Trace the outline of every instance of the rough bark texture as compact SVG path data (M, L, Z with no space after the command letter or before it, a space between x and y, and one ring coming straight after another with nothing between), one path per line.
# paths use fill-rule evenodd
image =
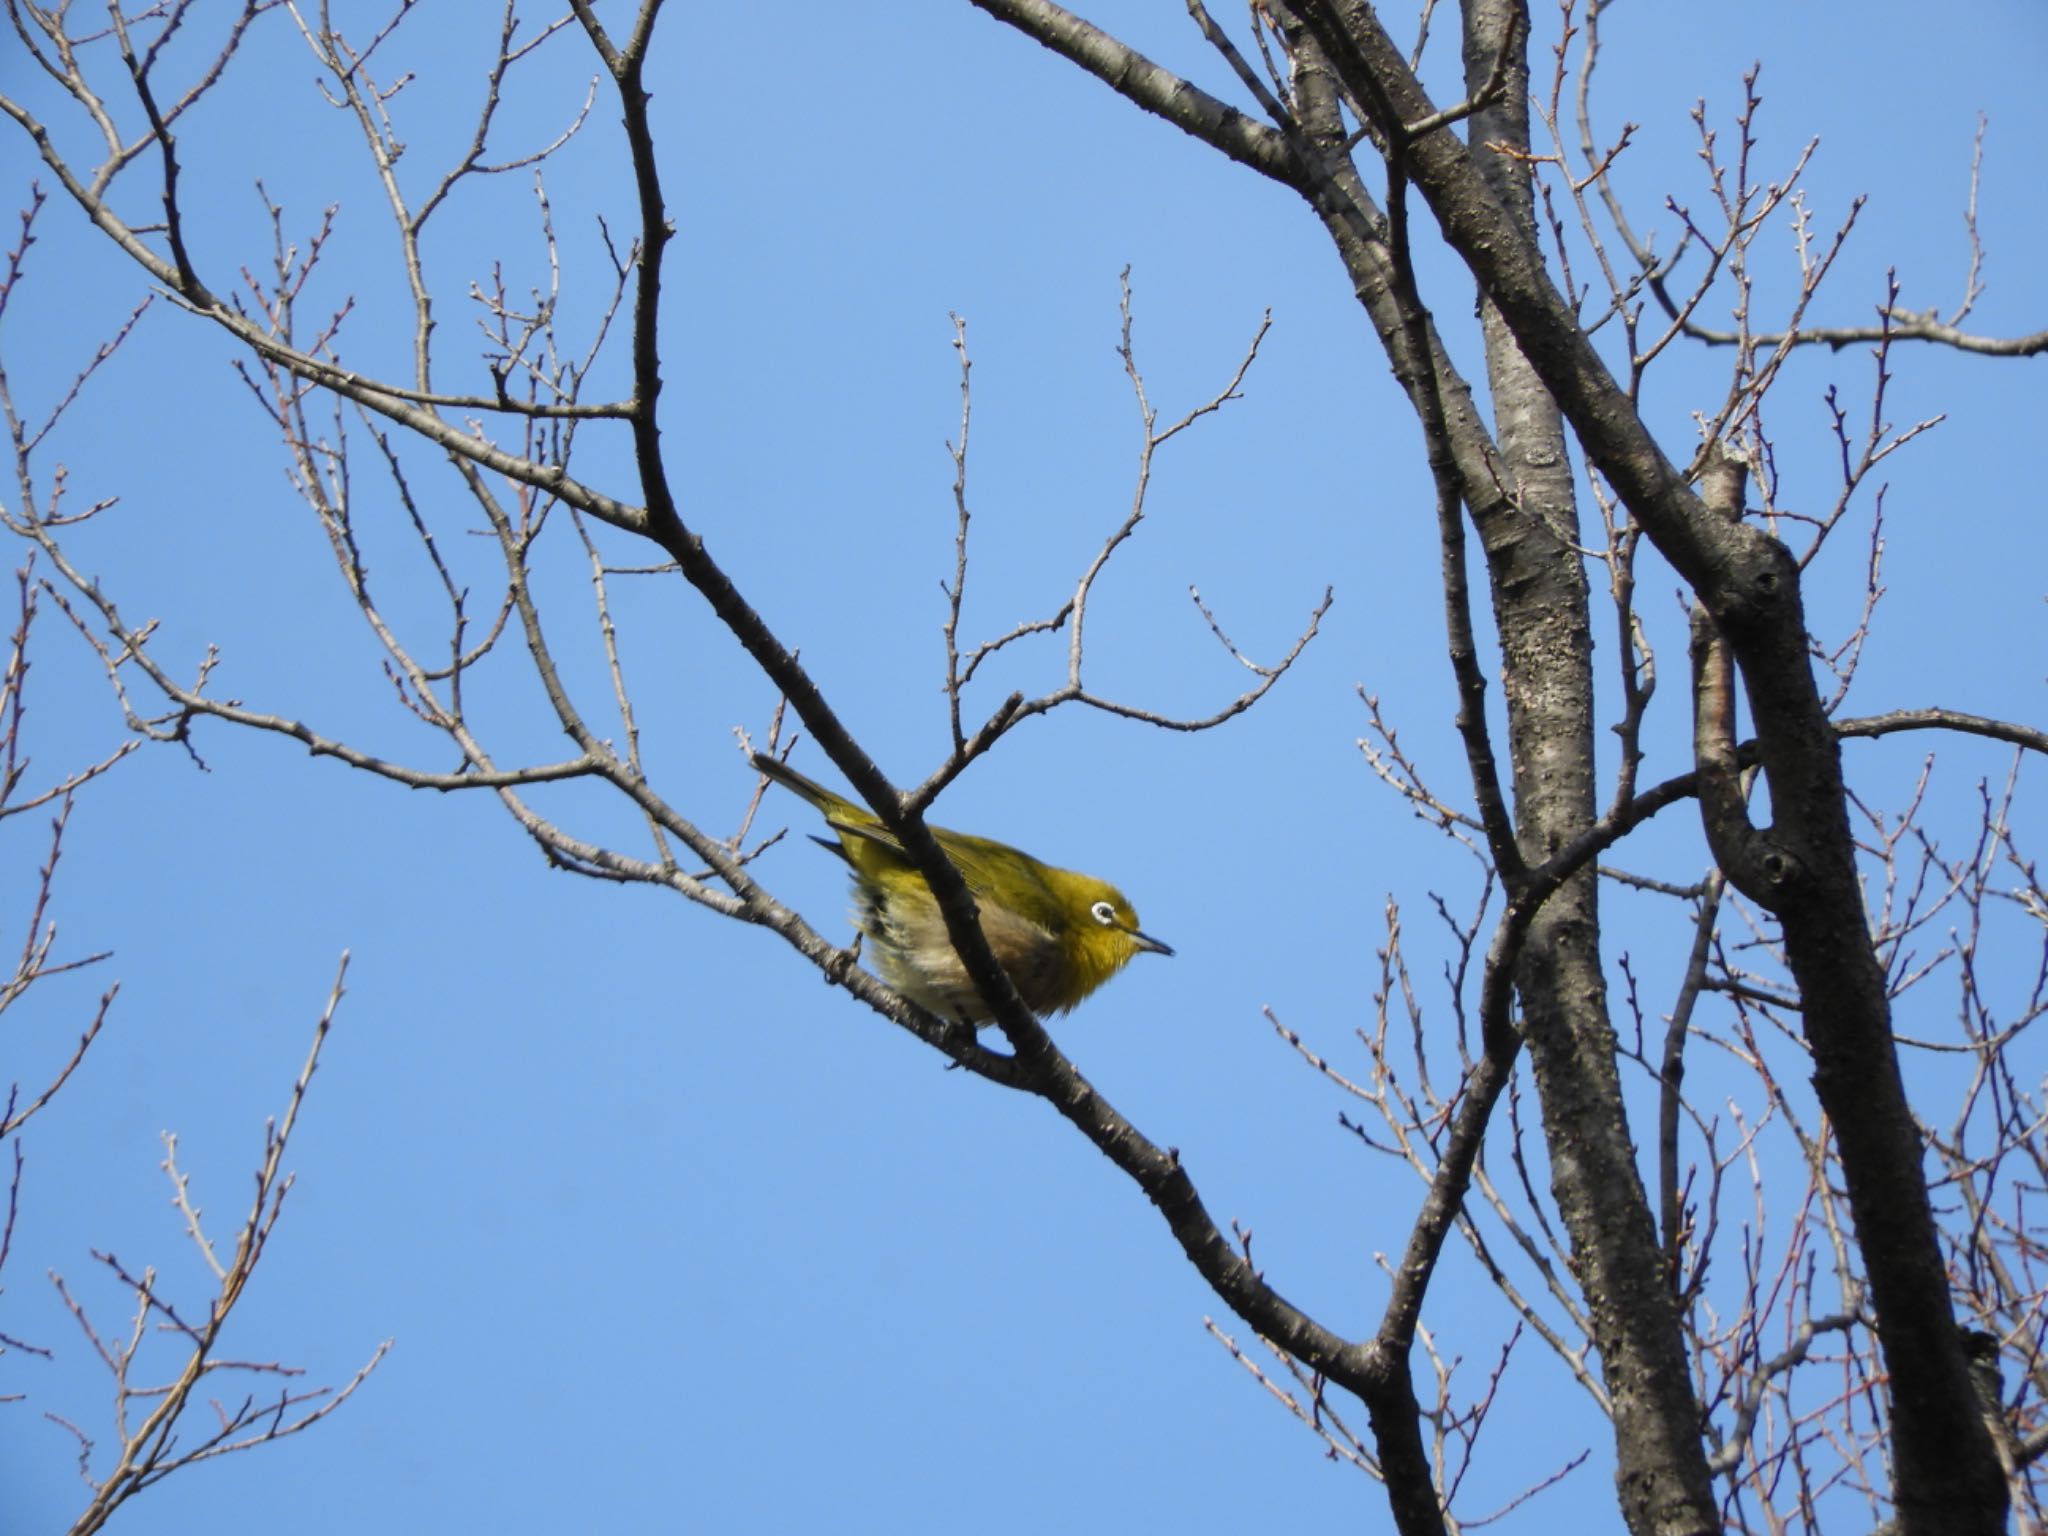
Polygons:
M1336 148L1344 136L1332 88L1312 48L1297 50L1296 108L1352 206L1310 195L1345 261L1357 294L1411 396L1432 373L1450 460L1484 548L1502 654L1517 832L1526 861L1538 862L1592 825L1595 813L1590 611L1585 573L1576 549L1576 505L1561 416L1491 304L1482 308L1498 443L1490 438L1469 389L1425 322L1428 357L1416 357L1386 245L1359 226L1358 211L1373 204ZM1596 880L1589 873L1553 895L1531 923L1516 981L1542 1099L1554 1192L1569 1231L1617 1418L1619 1494L1631 1528L1639 1532L1705 1532L1718 1527L1674 1300L1664 1280L1653 1221L1637 1172L1617 1077L1599 945ZM1500 28L1518 26L1503 103L1474 122L1475 137L1527 144L1525 18L1503 3L1474 16L1472 89L1487 79L1500 52ZM1504 197L1533 228L1527 179L1502 160L1496 166ZM1383 1414L1373 1420L1385 1446Z
M1612 378L1552 282L1542 260L1455 135L1439 129L1407 145L1407 166L1446 238L1464 259L1585 448L1659 550L1692 586L1735 657L1752 709L1774 817L1772 825L1716 853L1735 886L1779 917L1815 1060L1814 1086L1835 1130L1892 1385L1894 1496L1905 1532L1991 1532L2003 1529L2006 1492L1990 1441L1973 1409L1968 1374L1922 1172L1920 1140L1907 1106L1890 1033L1889 1006L1864 915L1836 740L1811 675L1797 568L1785 547L1750 525L1713 516L1693 494ZM1347 89L1386 136L1435 111L1370 8L1357 0L1300 0L1296 8Z
M1561 887L1534 916L1516 977L1524 1031L1538 1085L1554 1195L1567 1230L1614 1411L1620 1505L1635 1533L1705 1533L1719 1528L1674 1296L1667 1282L1625 1114L1602 967L1596 876L1588 869ZM1486 555L1502 659L1517 830L1527 861L1536 864L1591 826L1596 816L1591 611L1563 419L1495 306L1480 305L1499 452L1518 504L1475 518ZM1528 147L1527 14L1514 0L1476 0L1464 8L1467 97L1477 96L1505 59L1501 97L1471 119L1469 142ZM1478 171L1529 237L1534 239L1533 199L1526 170L1511 158L1481 151L1475 157Z

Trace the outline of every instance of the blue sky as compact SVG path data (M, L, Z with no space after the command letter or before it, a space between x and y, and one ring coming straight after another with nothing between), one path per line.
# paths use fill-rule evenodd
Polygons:
M115 956L8 1018L6 1076L40 1082L112 978L123 984L106 1036L23 1143L27 1169L0 1330L61 1352L0 1357L1 1530L56 1529L84 1502L53 1410L108 1438L103 1375L43 1279L54 1268L116 1329L125 1300L93 1274L92 1246L206 1292L156 1164L170 1128L209 1214L236 1213L345 949L350 987L290 1158L300 1181L232 1334L232 1351L342 1381L388 1337L392 1354L340 1416L297 1440L175 1477L122 1518L130 1529L199 1530L226 1504L282 1530L1092 1531L1387 1522L1379 1491L1320 1452L1201 1329L1216 1308L1145 1201L1046 1108L958 1073L833 989L770 937L661 896L553 874L494 803L399 789L218 726L198 735L207 772L173 748L145 750L80 799L57 882L60 951ZM891 774L920 778L943 751L939 582L952 568L953 311L969 321L975 389L968 630L982 638L1053 610L1128 503L1139 423L1115 352L1118 271L1132 268L1139 364L1168 419L1221 388L1268 307L1275 323L1239 402L1160 454L1146 523L1094 596L1089 678L1103 692L1172 714L1207 714L1246 685L1186 600L1190 583L1255 659L1283 652L1327 584L1337 604L1296 670L1248 717L1194 738L1068 709L1025 726L947 792L936 817L1115 879L1178 957L1141 961L1056 1032L1094 1083L1155 1140L1179 1146L1217 1218L1245 1222L1274 1284L1341 1332L1370 1329L1420 1188L1337 1127L1338 1100L1272 1036L1262 1006L1359 1071L1388 899L1400 902L1427 1020L1450 1030L1432 892L1467 910L1473 870L1372 778L1358 752L1364 685L1446 792L1457 787L1428 484L1411 415L1308 212L966 6L781 8L766 16L678 3L664 19L651 82L673 216L665 438L685 515ZM1750 61L1765 60L1758 160L1775 176L1819 135L1808 184L1820 228L1871 194L1818 318L1862 322L1894 265L1916 309L1959 296L1971 133L1986 112L1984 332L2039 329L2042 13L2019 3L1953 10L1900 70L1924 7L1871 5L1849 29L1817 7L1614 8L1595 103L1606 135L1641 125L1618 175L1648 222L1666 194L1704 202L1689 107L1700 97L1726 133ZM51 442L77 502L122 498L74 547L181 674L219 645L216 690L431 768L450 754L394 706L374 648L219 338L160 302ZM1939 703L2039 721L2046 534L2019 469L2043 413L2040 365L1899 351L1888 415L1951 419L1887 465L1887 597L1851 712ZM387 216L346 121L319 101L305 49L274 14L182 136L198 264L221 289L268 254L259 177L302 239L335 202L339 227L305 311L359 297L342 348L352 367L401 368L407 343ZM679 583L622 582L623 643L656 783L710 830L729 830L753 786L731 731L764 729L774 697ZM54 200L1 337L18 399L49 402L143 291L134 273ZM1604 1436L1548 1357L1517 1357L1463 1512L1481 1514L1589 1445L1592 1461L1523 1518L1526 1530L1612 1520ZM515 293L544 277L528 177L515 172L431 236L447 387L480 386L464 293L500 256ZM409 186L426 186L465 135L487 38L427 7L407 24L421 74L397 105ZM90 656L45 605L28 731L43 782L118 743L122 723ZM614 110L606 101L548 174L573 332L606 268L594 218L629 219ZM1774 399L1789 504L1829 494L1825 386L1867 403L1868 357L1802 356ZM564 35L514 80L498 142L523 152L573 117L594 67ZM423 645L433 633L420 567L356 431L370 567ZM1505 1332L1490 1292L1456 1254L1425 1318L1478 1373ZM758 866L770 887L834 936L845 933L840 866L794 838ZM1223 78L1179 8L1120 3L1087 14L1219 91ZM585 567L565 538L543 585L578 687L603 689ZM1676 580L1652 565L1642 583L1669 679L1648 777L1684 768ZM514 658L478 702L507 761L562 750ZM1721 389L1725 358L1674 360L1646 401L1674 454ZM1654 905L1615 896L1614 940L1667 999L1686 934ZM0 826L0 934L25 923L43 819ZM1853 622L1866 520L1814 577L1814 626L1837 638ZM1627 852L1631 868L1689 881L1706 859L1682 808ZM2006 753L1943 747L1941 831L1967 830L1976 779L2004 774ZM1872 803L1901 804L1929 741L1849 749ZM1065 651L1041 642L993 669L970 706L1057 684ZM422 459L419 482L456 561L487 579L454 483ZM1422 281L1475 380L1467 287L1432 257ZM642 851L619 809L570 791L541 802L579 828ZM632 497L618 445L590 433L577 463L596 484ZM9 52L0 79L54 119L50 90ZM35 172L18 132L4 161L17 206ZM1783 233L1764 242L1766 305L1790 267ZM763 816L810 831L806 809L777 796ZM1914 1000L1934 1028L1951 994Z

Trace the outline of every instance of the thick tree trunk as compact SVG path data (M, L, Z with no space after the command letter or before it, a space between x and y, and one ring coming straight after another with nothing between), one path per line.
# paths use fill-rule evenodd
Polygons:
M1624 1109L1602 966L1596 875L1589 869L1564 884L1534 917L1516 975L1523 1027L1539 1089L1552 1186L1571 1246L1615 1416L1618 1488L1623 1515L1637 1536L1719 1530L1676 1300L1668 1284ZM1494 304L1480 305L1499 454L1513 480L1515 505L1478 519L1501 646L1517 830L1526 860L1536 864L1592 825L1596 814L1591 610L1563 419ZM1478 95L1504 59L1507 69L1499 100L1471 119L1469 140L1526 149L1529 136L1526 10L1514 0L1473 0L1465 6L1466 95ZM1507 156L1480 152L1478 170L1533 241L1533 201L1526 168Z
M1860 1247L1876 1306L1878 1335L1892 1381L1894 1496L1906 1532L1989 1533L2003 1530L2007 1490L1972 1394L1921 1166L1921 1152L1890 1038L1889 1006L1864 915L1836 740L1812 677L1797 567L1786 548L1753 526L1711 514L1652 437L1553 284L1534 242L1485 180L1482 162L1448 131L1436 130L1402 144L1405 169L1587 451L1658 549L1693 587L1740 669L1751 706L1774 819L1765 830L1730 815L1707 818L1717 860L1734 886L1779 917L1814 1054L1816 1090L1837 1135ZM1294 8L1338 77L1384 137L1399 141L1435 110L1364 0L1296 0Z

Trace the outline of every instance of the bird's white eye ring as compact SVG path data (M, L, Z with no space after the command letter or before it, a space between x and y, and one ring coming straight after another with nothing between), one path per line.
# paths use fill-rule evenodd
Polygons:
M1092 917L1099 923L1105 926L1114 926L1116 922L1116 915L1114 906L1109 902L1105 900L1096 902L1090 909Z

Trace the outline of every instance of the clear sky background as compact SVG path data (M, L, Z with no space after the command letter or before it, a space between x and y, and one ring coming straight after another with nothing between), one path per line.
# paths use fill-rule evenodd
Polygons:
M1218 1307L1134 1188L1043 1106L959 1073L819 979L776 940L657 894L554 874L492 801L408 791L216 726L198 732L207 772L174 747L145 750L80 799L57 883L60 952L115 957L8 1017L1 1076L41 1083L112 978L123 984L106 1037L30 1133L0 1330L60 1352L1 1358L0 1532L61 1529L85 1500L56 1411L110 1443L104 1375L44 1279L55 1268L117 1333L128 1305L87 1254L107 1247L197 1302L209 1291L156 1168L170 1128L213 1222L233 1221L346 948L350 989L290 1157L300 1178L230 1345L339 1383L391 1337L389 1359L337 1418L292 1442L177 1476L121 1517L131 1531L602 1530L988 1532L1390 1527L1379 1490L1336 1464L1202 1330ZM1186 1160L1216 1217L1250 1225L1269 1279L1338 1330L1370 1330L1421 1188L1338 1128L1339 1099L1273 1037L1263 1005L1357 1072L1390 898L1402 906L1426 1021L1451 1029L1432 894L1469 911L1474 869L1373 779L1357 749L1367 687L1447 793L1458 786L1429 490L1414 423L1320 230L1302 206L967 6L696 6L676 0L649 73L677 237L667 283L665 439L685 515L898 781L921 778L943 751L939 580L951 571L958 381L948 311L967 317L975 366L971 639L1050 613L1129 502L1139 423L1116 357L1118 271L1131 266L1140 365L1167 418L1218 391L1268 307L1275 324L1238 403L1161 453L1145 524L1096 593L1088 669L1099 690L1153 710L1206 714L1247 684L1186 600L1190 583L1255 659L1280 655L1328 584L1337 603L1294 674L1227 729L1189 738L1070 709L1024 727L946 793L937 817L1116 879L1178 958L1144 959L1055 1033L1109 1100ZM1762 59L1759 170L1774 179L1818 136L1807 183L1819 229L1871 197L1815 320L1865 321L1893 265L1916 309L1961 296L1972 131L1986 112L1984 333L2040 328L2046 12L2012 0L1977 6L1614 6L1596 91L1601 136L1640 124L1619 179L1668 246L1664 196L1705 204L1692 104L1730 138L1744 69ZM373 646L219 336L160 302L45 451L70 465L74 500L123 499L74 546L181 674L219 645L215 690L432 769L450 753L394 706ZM2045 406L2041 365L1900 350L1888 415L1951 419L1888 465L1886 600L1850 712L1937 703L2040 722L2047 543L2032 464ZM339 226L304 313L357 297L342 349L352 367L397 375L408 343L389 221L348 120L321 102L306 49L274 13L181 136L198 265L220 290L268 254L259 177L302 240L332 202ZM655 781L705 827L729 831L753 786L731 731L765 728L773 694L678 579L621 584L623 641ZM18 400L45 408L143 291L136 273L57 198L1 336ZM1590 1446L1593 1457L1516 1528L1613 1528L1607 1435L1551 1360L1525 1345L1460 1509L1477 1516ZM501 258L514 293L545 278L524 171L461 206L431 237L444 388L483 387L465 291ZM467 137L493 29L483 6L423 6L395 42L419 78L394 104L415 194ZM632 223L615 107L601 93L588 128L547 171L574 337L608 273L594 218ZM37 785L112 749L123 727L86 649L45 611L28 720ZM1835 472L1822 391L1868 411L1866 354L1802 356L1773 400L1787 504L1823 503ZM495 152L529 152L573 117L596 66L566 33L514 77ZM355 432L370 567L421 644L433 634L419 559ZM1477 1383L1506 1325L1456 1247L1425 1316ZM1178 7L1121 0L1088 15L1219 93L1226 78ZM585 568L562 526L542 594L593 710L603 695ZM1642 582L1668 680L1646 780L1685 768L1676 578L1649 563ZM768 885L833 936L846 933L839 866L796 838L759 865ZM1617 896L1611 914L1655 1011L1667 1006L1686 935L1665 910ZM503 761L559 756L562 746L512 657L480 708ZM1723 357L1673 363L1646 403L1674 456L1725 384ZM1824 638L1854 624L1869 499L1810 599ZM1683 882L1706 867L1695 823L1677 809L1626 852L1630 867ZM26 922L43 820L0 827L0 935ZM2005 752L1943 747L1941 830L1960 836ZM489 565L452 478L421 458L416 488L483 591ZM1929 741L1848 749L1871 802L1901 805ZM1041 642L992 670L972 706L1057 685L1065 649ZM1431 256L1422 281L1474 380L1469 285ZM618 808L571 791L541 801L586 834L642 849ZM601 488L635 499L618 443L589 433L577 464ZM0 79L83 141L8 38ZM1791 281L1784 217L1763 246L1762 313ZM0 146L11 209L38 173L22 134ZM810 831L806 809L778 795L763 815ZM1945 1023L1952 991L1910 1005ZM1456 59L1446 15L1435 79Z

